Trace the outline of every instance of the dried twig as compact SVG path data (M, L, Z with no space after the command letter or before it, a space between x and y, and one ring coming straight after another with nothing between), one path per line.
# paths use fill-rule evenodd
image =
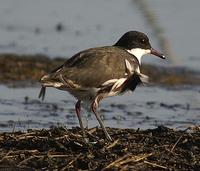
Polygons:
M21 161L17 166L20 166L30 160L34 158L35 158L34 154L33 156L31 156ZM42 155L42 157L43 157L43 156Z
M49 154L48 157L51 158L69 158L69 155L64 155L54 154L56 155Z
M65 136L57 137L56 136L55 140L59 140L66 139L70 136L68 135L63 135Z
M108 149L109 149L115 146L119 141L119 139L115 140L112 144L110 144L105 148Z
M6 153L6 154L0 161L1 163L6 157L7 159L7 155L8 157L11 152L12 154L12 151L8 151L8 153Z
M172 152L179 142L183 136L182 134L173 146L170 151L171 152Z
M153 163L146 161L144 161L144 163L150 165L154 167L158 167L164 169L169 169L167 167Z
M19 139L29 136L36 136L36 132L26 132L28 133L24 133L16 136L17 139Z
M137 162L142 160L152 155L152 153L148 153L150 154L144 154L136 156L132 156L131 154L128 154L112 162L103 169L104 170L110 168L114 166L119 167L121 165L123 165L130 162Z
M64 171L68 169L66 168L69 168L77 159L78 158L79 158L81 154L79 154L76 158L70 161L66 166L61 169L61 171Z
M94 134L92 133L96 132L97 128L95 127L91 129L87 132L90 134Z

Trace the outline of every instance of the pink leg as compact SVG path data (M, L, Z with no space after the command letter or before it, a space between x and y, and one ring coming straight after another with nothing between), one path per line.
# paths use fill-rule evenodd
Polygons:
M79 122L83 137L84 139L86 136L84 128L81 117L80 113L81 109L81 102L79 99L75 105L76 112Z
M102 128L107 140L112 141L112 139L108 133L105 127L99 114L96 110L97 110L97 105L95 101L94 101L91 106L91 108L97 119L101 127Z

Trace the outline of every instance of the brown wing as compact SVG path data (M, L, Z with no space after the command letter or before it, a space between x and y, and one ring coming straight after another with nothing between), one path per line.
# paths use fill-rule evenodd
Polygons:
M126 73L125 60L126 59L129 61L132 66L133 69L139 66L137 59L135 57L124 50L116 47L108 46L110 47L95 48L86 50L79 53L73 56L73 57L66 61L64 65L59 68L52 75L54 78L59 79L59 75L61 74L63 78L67 80L71 80L82 87L98 87L103 83L108 80L112 79L116 79L124 77L126 77Z

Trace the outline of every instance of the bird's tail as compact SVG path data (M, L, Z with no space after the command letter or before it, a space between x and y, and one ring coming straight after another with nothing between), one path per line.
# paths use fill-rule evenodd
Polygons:
M42 102L44 100L46 91L46 87L44 86L42 86L42 87L39 94L38 98L42 98Z
M49 78L49 74L45 75L40 79L40 81L42 84L42 85L38 98L41 98L42 100L43 101L45 97L46 91L46 86L44 85L45 83Z
M139 73L139 76L142 84L148 84L149 82L149 77L146 75Z

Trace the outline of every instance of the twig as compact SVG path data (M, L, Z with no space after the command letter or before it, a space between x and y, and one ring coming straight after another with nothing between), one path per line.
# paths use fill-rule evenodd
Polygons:
M30 160L34 158L35 158L35 156L31 156L21 161L17 166L20 166Z
M95 132L96 132L97 128L95 127L86 132L90 137L95 138L97 137L92 134Z
M56 137L55 140L67 139L69 136L70 135L65 135L61 137Z
M26 139L24 138L31 136L30 138L36 136L36 133L34 132L27 132L29 133L24 133L17 136L15 137L20 140L22 139Z
M35 135L29 135L27 136L26 134L25 136L17 138L18 140L31 139L35 137Z
M6 159L15 158L19 156L20 155L9 155L3 158Z
M68 132L70 136L71 136L75 138L81 138L82 136L82 135L71 133L73 132Z
M9 151L0 161L1 162L5 159L14 158L19 156L19 154L31 153L29 154L33 155L37 153L39 153L39 151L37 150L19 150L17 151Z
M93 128L88 131L89 135L90 134L94 133L97 129L96 127Z
M56 144L58 148L59 146L59 148L65 150L63 151L68 151L68 149L61 143L54 139L51 140L55 143L55 146Z
M164 169L169 169L167 167L153 163L146 161L143 162L146 164L148 164L154 167L158 167Z
M47 156L50 158L66 158L67 157L68 159L69 155L57 155L59 154L55 155L51 155L51 154ZM36 157L37 157L37 156L36 155Z
M12 151L8 151L8 153L6 153L6 154L0 161L1 163L6 157L7 159L7 155L8 157L11 152L12 154Z
M23 133L17 136L19 139L19 137L23 137L29 135L36 135L36 132L26 132L28 133Z
M121 161L119 164L121 165L131 162L131 161L136 162L140 161L152 155L152 153L148 154L146 154L142 155L144 154L136 156L132 156L132 157L124 161Z
M75 159L71 160L68 164L61 169L61 171L64 171L68 169L66 168L69 168L72 164L73 163L77 160L78 157L79 158L81 154L79 154Z
M132 156L129 154L126 155L112 162L103 169L104 170L109 168L115 165L115 166L119 167L121 165L131 162L137 162L142 160L152 155L152 153L150 153L148 154L140 155L136 156Z
M130 154L124 156L120 158L119 158L116 160L112 162L103 169L103 170L107 169L111 167L120 161L124 159L125 159L125 158L130 156Z
M179 142L183 136L182 134L173 146L170 151L171 152L172 152Z
M109 149L115 146L119 141L119 139L116 140L111 144L106 147L106 149Z

